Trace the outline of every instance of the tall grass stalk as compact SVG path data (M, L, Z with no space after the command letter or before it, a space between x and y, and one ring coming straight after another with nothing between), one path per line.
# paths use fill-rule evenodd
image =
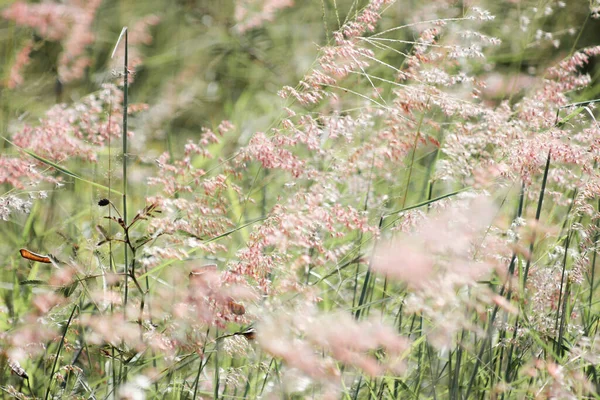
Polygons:
M52 368L48 377L48 381L45 396L45 400L49 398L52 386L55 381L54 375L57 369L57 366L60 359L60 355L63 348L65 342L65 338L69 329L74 316L78 308L77 304L73 306L73 307L70 315L64 328L63 333L55 354L54 355L54 360Z
M536 210L535 219L536 222L539 222L541 214L544 197L550 165L551 157L551 150L548 153L542 181L542 184ZM529 256L527 260L522 279L522 289L524 290L526 286L528 276L534 249L536 237L535 231L531 240L529 251Z
M123 110L122 133L122 150L123 184L122 207L124 225L127 226L128 222L127 205L127 195L128 183L127 168L129 159L128 150L128 77L129 73L128 66L128 31L127 27L124 27L121 35L124 35L124 53L123 76ZM129 271L128 254L129 250L125 244L124 247L124 264L125 268L124 301L125 308L127 306L128 300L128 279ZM131 271L132 276L135 273L133 264Z

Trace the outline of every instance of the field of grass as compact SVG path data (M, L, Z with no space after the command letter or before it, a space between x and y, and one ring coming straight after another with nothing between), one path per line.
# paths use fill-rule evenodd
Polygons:
M0 256L0 397L26 399L257 399L565 399L600 398L599 273L595 273L600 233L600 132L595 104L600 96L597 40L599 3L549 0L396 0L235 0L226 2L198 0L124 2L112 0L27 2L0 0Z

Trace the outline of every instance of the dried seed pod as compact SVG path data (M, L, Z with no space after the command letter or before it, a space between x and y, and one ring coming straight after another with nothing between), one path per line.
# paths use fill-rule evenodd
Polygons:
M28 375L26 372L20 365L17 361L10 358L8 358L7 364L14 374L24 379L29 379Z
M52 263L50 257L32 252L26 249L20 249L20 253L22 257L29 260L38 262L43 263Z
M251 327L237 334L243 336L249 341L251 341L255 339L256 335L256 330L253 328Z
M240 316L245 314L245 308L242 304L235 302L230 296L227 300L227 305L231 312L236 315Z

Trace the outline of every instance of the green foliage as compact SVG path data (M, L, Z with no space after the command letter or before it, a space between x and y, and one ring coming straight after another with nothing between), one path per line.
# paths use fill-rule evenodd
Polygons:
M346 78L318 88L341 99L305 105L277 95L284 86L296 87L318 64L324 46L335 44L334 33L372 2L353 0L301 2L277 11L272 19L242 32L234 13L237 2L186 1L106 2L101 2L93 20L94 39L83 51L90 61L81 78L63 83L59 77L61 55L68 49L68 40L52 40L33 28L5 19L0 22L1 98L2 157L25 157L48 180L33 188L2 183L2 198L31 198L26 212L13 212L1 223L0 340L10 350L23 346L22 353L0 353L0 387L7 395L37 398L132 398L139 393L164 399L285 397L400 398L534 398L551 393L596 398L600 380L596 372L598 318L596 260L598 210L593 194L576 203L597 167L553 158L544 148L535 149L548 156L530 168L495 176L483 185L472 166L510 164L499 140L473 147L462 176L439 173L452 156L446 141L468 125L489 124L482 112L477 117L446 114L436 97L462 95L451 91L429 92L420 108L399 102L397 92L421 83L401 78L420 43L418 21L454 16L444 24L464 22L471 8L466 2L429 6L416 1L399 1L386 7L376 32L397 32L392 42L378 41L377 33L364 34L364 42L379 52L368 68L356 68ZM427 218L475 193L486 193L497 207L467 263L486 262L487 236L510 241L512 254L494 253L501 267L472 284L450 288L456 297L439 307L455 317L450 328L426 312L436 308L436 298L422 299L422 311L407 310L420 286L378 271L379 246L412 230L410 218ZM484 91L477 106L495 111L516 104L508 120L520 118L521 101L530 91L527 78L541 79L547 67L593 41L587 4L566 3L564 10L544 16L545 6L559 7L553 3L483 2L497 18L481 27L482 33L502 38L502 45L478 61L440 61L440 68L450 75L466 71L478 80L501 79L501 90ZM107 139L98 143L95 164L81 156L59 159L15 144L12 136L39 122L56 103L75 105L105 84L122 84L122 67L111 55L122 26L128 26L131 42L137 22L163 8L156 23L146 25L152 41L130 44L129 59L136 59L124 114L116 97L98 103L103 119L94 128ZM307 175L261 158L277 140L305 131L297 119L314 116L315 129L331 129L327 117L359 119L364 113L366 123L350 127L345 138L318 137L316 149L307 141L279 147L312 169ZM410 343L397 354L378 339L346 357L335 352L335 341L311 336L310 330L348 325L364 335L380 319ZM543 126L531 134L551 138L555 128L577 135L596 124L590 103L558 114L555 126ZM543 290L527 285L530 273L553 270L558 297L549 300L542 316L528 298ZM399 129L404 152L402 157L372 152L377 136L387 129ZM443 274L453 255L444 253L444 232L437 231L422 250L436 254L436 273ZM219 317L197 313L187 326L174 316L184 301L203 303ZM19 50L31 42L30 62L22 68L23 82L12 88L10 78ZM578 68L595 78L587 89L569 92L572 102L590 99L598 90L594 61ZM302 369L306 341L330 364L313 372ZM128 138L125 155L118 140L110 136L111 124L120 125L122 116L135 134ZM214 287L212 264L232 283L222 294ZM52 258L44 264L19 257L21 247ZM263 274L238 272L257 267L243 257L253 256L272 268ZM303 240L288 247L274 239L297 230ZM588 261L584 283L573 280L576 265ZM198 152L184 153L189 140L202 143ZM26 380L11 361L21 355ZM399 117L394 126L383 112L392 108ZM268 133L253 154L257 132ZM334 389L323 377L342 378ZM99 298L99 292L121 295L118 299ZM230 120L236 128L223 130L222 120ZM267 337L269 323L282 329ZM147 184L153 178L172 191ZM404 371L392 362L395 355L406 367ZM589 214L576 207L592 204ZM316 217L302 225L306 214Z

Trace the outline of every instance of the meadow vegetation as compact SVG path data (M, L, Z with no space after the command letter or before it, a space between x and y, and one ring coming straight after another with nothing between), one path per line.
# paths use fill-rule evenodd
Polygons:
M79 0L0 3L0 150L0 390L5 398L144 399L246 398L441 399L600 398L599 273L595 273L600 233L600 134L595 103L600 96L596 65L599 3L546 0L319 0L149 1Z

